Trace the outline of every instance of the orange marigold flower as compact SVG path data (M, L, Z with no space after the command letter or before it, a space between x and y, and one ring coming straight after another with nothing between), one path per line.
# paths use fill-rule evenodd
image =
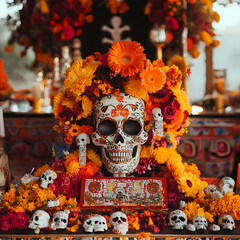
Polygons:
M144 49L138 42L132 41L134 42L128 41L124 41L122 42L114 42L108 53L108 64L111 70L115 71L120 74L124 77L128 76L132 76L139 72L144 66L144 63L146 59L146 55L143 53Z
M68 132L72 137L73 137L77 136L80 132L79 129L81 128L76 124L72 124Z
M145 90L150 93L154 93L162 89L166 81L166 76L164 72L164 71L157 67L150 67L152 68L145 69L140 72L141 83Z

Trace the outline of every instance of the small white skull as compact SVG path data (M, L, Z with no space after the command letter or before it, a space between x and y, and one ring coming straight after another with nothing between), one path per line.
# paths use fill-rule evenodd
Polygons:
M183 211L179 210L175 210L171 212L169 216L169 226L172 226L173 229L184 229L187 225L187 217L185 213Z
M235 228L235 224L234 220L231 215L225 214L221 216L218 221L219 224L222 229L233 230Z
M86 218L85 218L83 223L83 227L86 233L87 232L93 232L94 223L92 217L88 217Z
M61 211L55 212L53 215L52 221L50 225L50 228L54 230L59 229L65 229L67 227L68 223L68 219L70 211L67 209L63 211Z
M215 200L223 197L223 196L220 192L215 185L209 185L204 188L204 192L207 196L208 197Z
M112 94L107 95L95 103L94 109L96 124L96 130L92 135L92 140L95 145L100 146L104 164L109 172L114 174L116 177L125 175L132 172L137 166L139 161L141 145L145 143L148 137L148 135L144 128L145 105L143 100L131 96L120 92L118 95Z
M117 211L119 212L115 212L110 215L109 221L113 227L113 233L120 234L126 234L128 230L128 220L126 214L122 213L124 212Z
M194 215L193 222L192 220L194 226L195 226L197 230L204 229L202 230L206 230L208 225L208 223L206 219L203 215L196 215L195 217Z
M54 179L58 178L57 177L57 175L53 170L49 169L45 171L41 176L41 184L40 186L44 188L48 188L48 185L54 182Z
M186 228L187 230L192 232L196 231L196 227L192 224L191 223L187 224Z
M107 225L107 221L106 221L105 217L101 216L102 215L95 214L94 216L88 217L84 220L83 227L86 232L103 232L107 230L108 229Z
M46 212L42 210L36 210L33 215L29 221L28 229L34 229L36 234L37 234L41 231L39 230L43 228L49 227L50 215Z
M215 224L212 224L209 228L210 230L214 232L219 231L220 231L220 226Z
M219 185L220 191L224 196L227 192L234 193L234 190L235 182L232 178L228 177L224 177L220 180Z

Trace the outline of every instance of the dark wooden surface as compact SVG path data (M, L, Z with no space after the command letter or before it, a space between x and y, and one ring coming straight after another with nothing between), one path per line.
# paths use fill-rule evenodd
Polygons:
M121 235L112 233L112 229L108 229L105 233L85 233L81 225L77 232L73 233L66 230L57 230L51 231L41 230L39 234L34 234L34 230L28 229L21 230L15 229L17 230L3 231L5 232L0 231L0 237L14 238L31 237L50 237L48 238L55 237L112 237L141 237L140 232L150 232L146 230L141 230L137 231L130 229L126 235ZM176 238L177 237L194 237L204 238L208 237L221 238L240 238L240 221L237 221L235 229L231 231L227 230L221 230L217 232L213 232L209 229L205 230L196 230L195 232L191 232L186 230L174 230L169 227L163 230L158 233L152 233L151 237L155 237L159 238L170 237ZM211 226L211 222L208 227Z

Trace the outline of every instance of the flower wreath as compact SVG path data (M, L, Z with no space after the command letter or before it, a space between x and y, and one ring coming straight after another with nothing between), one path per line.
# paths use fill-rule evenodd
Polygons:
M188 197L204 196L203 188L208 184L200 180L199 171L196 171L196 167L190 167L186 164L182 164L182 157L177 153L176 148L180 136L187 131L187 127L189 123L188 117L191 111L186 92L181 87L182 79L191 73L189 68L186 73L182 73L177 66L167 66L160 60L156 60L151 63L143 52L144 48L138 42L132 41L125 41L121 42L114 42L107 54L96 53L84 59L77 59L66 72L66 78L63 84L64 89L57 94L54 100L53 111L55 117L59 119L59 124L53 127L59 133L64 143L55 146L55 152L58 152L57 159L62 158L66 159L65 163L66 171L69 175L81 173L88 176L95 175L100 172L102 165L101 159L95 146L89 145L87 151L87 164L83 167L78 165L78 150L75 139L78 134L83 133L91 134L94 128L93 119L93 102L98 99L104 96L112 93L116 94L123 92L140 99L144 100L146 115L144 120L145 124L145 129L149 136L147 141L142 147L140 158L140 162L150 158L160 164L165 164L178 184L178 189ZM163 137L154 137L152 129L153 124L152 120L152 109L156 107L160 108L163 115L163 127L164 133ZM62 154L66 149L71 153L67 155ZM56 149L60 147L60 151L56 151ZM58 165L64 165L61 161Z

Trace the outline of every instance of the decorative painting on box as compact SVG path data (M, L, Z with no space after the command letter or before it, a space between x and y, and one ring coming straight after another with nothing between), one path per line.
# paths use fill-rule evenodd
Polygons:
M132 207L144 208L148 207L153 208L167 209L167 195L166 178L148 178L126 177L93 177L91 178L83 178L82 181L81 191L80 206L83 208L91 208L114 207L112 206L121 207Z

